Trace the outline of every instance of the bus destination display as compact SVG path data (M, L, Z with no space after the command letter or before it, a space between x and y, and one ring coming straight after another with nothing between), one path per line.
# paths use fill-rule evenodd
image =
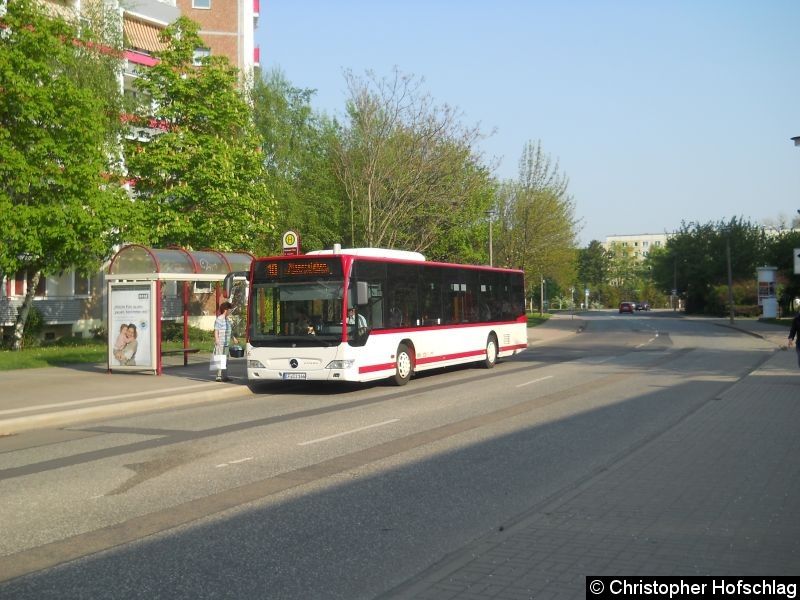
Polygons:
M271 260L259 262L255 270L256 278L261 280L290 279L300 280L305 279L336 277L342 277L341 263L337 260L322 260L318 259L296 260Z

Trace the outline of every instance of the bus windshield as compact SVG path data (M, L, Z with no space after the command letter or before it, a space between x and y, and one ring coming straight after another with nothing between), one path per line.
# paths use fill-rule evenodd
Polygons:
M313 346L330 346L342 342L342 313L343 281L325 280L312 282L278 282L254 285L251 291L251 319L250 342L252 346L281 346L290 345Z

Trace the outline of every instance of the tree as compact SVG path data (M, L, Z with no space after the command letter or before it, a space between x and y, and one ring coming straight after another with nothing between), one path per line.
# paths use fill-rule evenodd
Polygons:
M281 71L274 70L256 81L252 92L255 127L262 141L265 161L277 207L275 220L276 228L271 245L277 250L281 233L288 229L296 229L301 235L304 250L328 248L334 243L342 241L347 230L344 192L335 174L334 151L338 125L330 119L315 113L309 103L315 91L293 87Z
M724 314L727 300L719 297L718 286L727 286L727 250L730 246L732 279L734 283L754 280L757 266L763 263L766 253L766 237L762 228L741 218L734 217L727 221L709 222L704 224L683 222L679 231L667 241L665 251L654 254L651 261L654 279L662 289L666 290L677 287L686 298L686 311L690 313Z
M577 225L572 198L567 194L568 180L559 170L558 164L553 162L544 152L540 142L534 144L530 142L525 145L520 161L518 181L501 183L498 198L499 217L502 232L498 264L525 270L530 287L538 288L541 277L554 280L562 287L567 287L575 281L576 253L574 248Z
M93 20L84 21L79 32L76 24L48 16L31 0L9 1L0 31L0 202L0 271L10 276L24 270L29 276L29 288L15 322L13 349L20 349L26 321L40 277L70 269L86 272L97 269L126 232L130 203L121 187L115 160L116 133L112 124L117 119L120 96L116 85L121 37L111 29L98 26L97 30L110 33L105 39L97 36Z
M456 110L446 105L435 106L430 96L421 92L422 81L395 71L391 78L379 79L369 71L365 79L345 72L349 96L347 111L349 122L343 129L337 151L337 174L345 190L350 229L350 243L354 245L396 247L424 252L456 229L473 226L486 208L487 190L491 184L488 169L481 165L475 146L482 135L477 127L464 127Z
M609 266L610 258L609 254L598 240L592 240L585 249L579 250L578 254L577 279L581 284L588 285L596 285L606 282L608 278Z
M156 246L178 245L189 248L244 249L260 252L267 247L274 224L274 202L269 190L266 167L245 94L239 88L238 72L224 56L203 57L200 67L193 64L194 49L202 46L197 24L182 16L161 33L167 48L156 55L160 62L145 71L136 84L146 100L138 106L131 124L148 124L162 131L146 143L130 139L126 144L126 157L129 176L135 181L136 203L144 228L138 232L139 241Z

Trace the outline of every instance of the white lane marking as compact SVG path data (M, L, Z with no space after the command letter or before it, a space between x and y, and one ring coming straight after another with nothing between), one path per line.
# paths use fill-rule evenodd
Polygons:
M514 387L520 388L531 384L540 382L549 379L553 378L553 376L547 376L541 378L530 381L520 384L519 384Z
M380 427L397 422L401 419L394 419L382 422L347 431L336 434L299 443L297 444L300 446L304 446L318 443L330 440L336 438L370 429Z
M656 337L650 338L646 343L642 343L636 346L637 349L645 346L655 341L658 336L656 333Z
M228 463L224 463L216 465L217 468L222 468L226 467L230 465L237 464L253 460L253 457L249 457L240 459L236 460L230 461Z
M154 389L150 391L133 392L124 394L112 395L60 403L56 403L23 407L14 409L0 410L0 415L17 413L34 412L38 410L102 402L108 400L127 398L146 395L155 395L177 391L187 391L202 387L212 387L212 383L203 383L201 384L189 385L163 389Z

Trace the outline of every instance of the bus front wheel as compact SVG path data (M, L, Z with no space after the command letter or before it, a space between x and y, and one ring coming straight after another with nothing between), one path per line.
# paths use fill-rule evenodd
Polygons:
M491 334L488 338L486 348L486 355L483 364L485 368L490 369L494 367L497 361L498 351L498 343L494 334Z
M396 358L396 371L393 379L395 384L399 386L405 385L411 377L413 369L413 361L409 349L405 344L400 344L397 351Z

